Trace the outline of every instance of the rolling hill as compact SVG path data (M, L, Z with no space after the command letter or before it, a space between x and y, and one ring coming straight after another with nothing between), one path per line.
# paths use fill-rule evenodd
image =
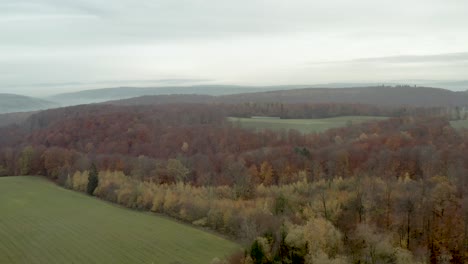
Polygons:
M436 88L418 87L366 87L362 88L346 88L324 89L315 88L309 89L299 89L284 91L276 91L257 93L222 96L221 101L234 103L247 102L273 102L296 103L356 103L391 106L403 106L401 105L428 107L445 106L468 105L468 94L461 92L455 92L448 90Z
M40 110L57 107L59 106L59 104L49 101L41 99L31 97L12 94L8 94L0 93L0 113L24 112Z
M300 88L308 87L303 85L277 86L258 87L250 86L218 85L200 85L196 86L182 86L160 87L148 88L126 87L109 88L89 90L60 94L49 97L48 99L54 101L59 102L64 105L70 105L94 103L144 96L162 95L181 94L185 95L190 94L209 95L214 96L252 92L257 92L273 90Z
M268 103L273 102L278 102L291 104L298 103L337 103L364 104L386 106L438 107L443 106L468 106L468 92L456 92L439 88L396 86L398 87L379 86L377 87L343 88L310 88L259 92L225 95L221 95L216 97L191 95L153 96L145 96L134 98L107 102L108 104L127 105L158 104L170 102L173 103L221 103L232 104L252 102Z
M178 104L184 103L199 104L240 104L253 102L262 103L309 104L337 103L342 104L356 104L375 105L387 107L399 107L403 106L420 107L439 107L468 106L468 91L457 92L438 88L399 86L383 86L348 88L306 88L294 89L294 86L274 86L258 88L235 86L193 86L188 87L144 88L115 88L84 91L73 93L57 95L50 98L63 105L87 104L94 102L101 102L105 104L133 106L139 105ZM17 115L1 115L2 113L34 111L43 109L59 107L58 103L30 97L7 94L0 94L0 126L21 123L33 113ZM274 88L282 89L284 90L266 91ZM155 92L159 95L150 95Z

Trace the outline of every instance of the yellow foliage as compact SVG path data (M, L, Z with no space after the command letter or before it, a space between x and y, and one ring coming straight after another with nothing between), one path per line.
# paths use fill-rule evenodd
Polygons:
M157 212L161 212L161 211L163 208L164 203L166 194L166 191L162 189L159 189L154 193L151 211Z
M306 264L347 264L350 262L343 256L338 256L334 258L330 258L327 254L322 251L320 251L315 255L311 255L307 256L306 260Z
M270 164L266 161L264 161L261 165L259 175L260 181L264 183L263 184L267 186L273 184L273 170Z
M293 246L299 248L301 248L305 246L306 242L304 235L304 226L293 225L289 225L288 228L288 233L285 239L285 241L288 245Z
M339 230L334 227L332 223L320 217L318 217L308 221L304 228L304 237L308 245L309 255L313 257L317 256L323 252L330 258L334 258L342 247L342 235Z
M73 191L74 190L82 192L85 192L87 187L88 181L88 172L86 171L82 173L78 171L73 175L72 180Z
M173 190L169 189L170 190L167 190L165 195L163 207L165 212L169 212L167 213L173 212L176 206L177 206L178 198L179 198L175 192Z

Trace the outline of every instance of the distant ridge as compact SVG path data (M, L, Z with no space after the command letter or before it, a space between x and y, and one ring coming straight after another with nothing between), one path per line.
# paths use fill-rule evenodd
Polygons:
M299 89L284 91L275 91L260 93L254 93L247 95L231 95L222 97L224 101L235 102L244 102L248 101L259 102L268 102L303 103L357 103L392 106L402 106L402 105L427 107L440 106L447 106L468 105L468 94L464 92L456 92L439 88L404 86L391 87L389 86L377 86L375 87L337 88L323 88Z
M289 90L265 91L224 95L182 94L147 95L125 99L112 100L100 103L105 105L128 106L171 104L229 104L262 103L307 104L335 103L340 104L358 104L397 107L405 106L412 107L450 107L459 106L465 109L468 107L468 91L462 91L456 92L439 88L400 86L395 87L387 86L376 86L372 87L338 88L308 88L294 89L288 86ZM0 127L12 124L19 124L35 113L30 111L58 107L58 105L47 101L28 97L3 94L0 94L0 100L8 102L0 106L11 112L21 112L10 114L0 114ZM85 92L91 95L97 91L93 90ZM118 91L118 89L110 89L105 92ZM124 91L135 88L120 88Z
M394 87L395 89L402 88L410 88L418 86L417 88L434 87L444 87L441 89L452 88L456 90L467 90L468 86L468 81L452 81L440 82L425 80L413 80L402 86L401 83L405 83L404 81L400 82L362 83L334 83L310 85L282 85L260 86L224 85L202 85L180 86L139 87L135 87L127 86L85 90L74 92L62 93L45 98L50 101L57 102L64 106L94 103L98 103L145 96L166 95L187 95L194 94L216 96L221 96L256 93L260 93L270 91L279 91L283 90L287 91L312 88L317 89L332 89L369 88Z
M0 113L26 112L31 111L41 110L58 107L59 104L49 101L41 99L25 96L12 94L0 93Z
M64 105L72 105L103 102L113 100L117 100L143 96L181 94L193 94L217 96L222 95L267 91L271 90L292 89L310 87L305 85L266 86L264 87L246 86L225 85L198 85L194 86L180 86L158 87L139 88L133 87L127 87L107 88L90 90L86 90L75 92L58 94L47 98L52 101L59 102Z
M215 97L206 96L206 97L186 95L158 96L145 96L134 98L107 102L108 104L127 105L153 104L170 103L241 103L256 102L271 103L275 102L288 103L352 103L391 106L405 106L428 107L451 106L468 106L468 92L458 92L437 88L421 87L399 86L395 87L383 86L377 86L373 87L339 88L308 88L248 93L228 95L223 95Z
M265 102L300 103L355 103L394 106L408 105L413 106L467 106L468 96L468 91L453 91L439 88L406 86L388 86L380 85L352 87L333 88L329 86L319 87L302 85L270 86L259 87L251 86L209 85L147 88L121 87L79 91L80 92L58 94L47 98L47 100L24 96L9 94L0 94L0 113L26 112L73 105L108 102L110 104L133 105L138 104L189 103L229 103Z

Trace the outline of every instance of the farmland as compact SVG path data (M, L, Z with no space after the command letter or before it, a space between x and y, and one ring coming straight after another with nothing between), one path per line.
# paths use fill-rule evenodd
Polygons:
M340 117L317 119L281 119L259 118L240 118L230 117L228 121L232 122L235 126L237 125L248 129L263 130L267 129L276 131L293 129L305 133L322 132L331 128L343 127L349 124L353 124L376 120L380 120L385 119L385 117L367 116L344 116Z
M0 179L0 263L166 263L208 263L215 257L223 257L240 247L234 243L209 233L170 220L153 214L128 210L88 196L61 188L39 177L5 177Z

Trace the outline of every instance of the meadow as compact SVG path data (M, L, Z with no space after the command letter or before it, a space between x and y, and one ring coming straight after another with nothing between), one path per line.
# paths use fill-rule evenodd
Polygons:
M468 120L458 120L454 121L450 121L451 126L458 129L460 128L464 128L468 129Z
M130 210L97 199L86 195L61 188L41 177L1 177L0 182L0 263L58 263L97 263L101 264L136 263L142 264L209 263L216 257L223 258L241 247L237 244L210 233L179 223L158 215Z
M332 128L342 127L347 125L360 123L375 120L381 120L386 119L386 117L368 116L341 116L341 117L314 119L281 119L259 118L243 118L229 117L228 120L234 124L247 129L262 130L266 129L276 131L293 129L303 133L307 133L322 132Z

